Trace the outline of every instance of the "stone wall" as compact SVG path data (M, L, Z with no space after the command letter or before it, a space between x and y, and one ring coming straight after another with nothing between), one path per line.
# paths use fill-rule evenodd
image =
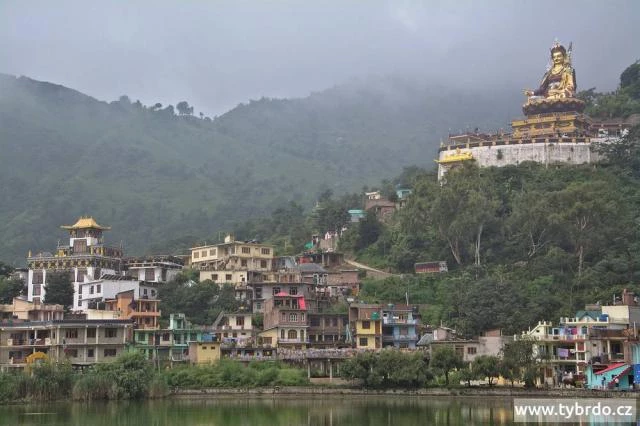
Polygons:
M595 162L599 159L598 154L591 151L591 144L583 142L570 143L566 142L558 143L551 143L542 142L538 143L480 146L460 149L461 152L470 152L475 160L480 167L517 165L528 160L547 165L560 163L576 165ZM453 149L439 152L439 159L443 160L445 156L456 152ZM446 173L446 167L439 165L439 179Z

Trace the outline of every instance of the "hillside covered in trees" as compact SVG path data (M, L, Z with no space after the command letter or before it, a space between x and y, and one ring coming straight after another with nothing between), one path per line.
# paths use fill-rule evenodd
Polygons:
M286 100L264 99L243 104L214 120L197 114L189 104L145 106L124 96L110 104L58 85L0 74L0 198L0 233L3 237L0 259L21 266L28 251L52 250L65 235L57 227L74 221L80 215L93 215L99 222L113 227L106 239L114 245L124 242L126 254L175 252L202 240L214 241L221 231L228 231L251 218L264 217L292 202L308 211L320 194L329 190L338 195L398 174L404 166L415 164L431 168L439 140L452 128L481 125L493 129L503 127L509 108L483 109L487 102L510 106L517 111L519 101L516 91L508 95L458 92L404 79L378 78L353 82L299 99Z
M640 126L636 126L619 142L594 146L607 159L600 164L579 166L557 165L548 167L534 163L498 168L478 168L472 165L450 171L444 185L438 182L434 172L407 167L403 174L377 186L385 195L392 196L395 185L413 188L405 206L389 221L380 224L371 214L342 234L340 249L368 264L406 275L381 281L365 280L360 297L366 301L384 303L403 302L408 295L410 303L421 304L425 322L431 324L444 323L470 336L496 327L508 333L517 333L542 320L557 321L560 316L571 316L587 303L610 303L625 287L640 294ZM356 194L337 197L326 194L307 217L292 206L274 213L269 220L247 225L250 230L263 226L288 241L297 241L303 230L323 233L349 224L344 209L359 198ZM588 108L594 115L602 117L625 117L640 112L640 63L634 63L622 75L620 88L615 93L603 94L590 90L580 95L590 100ZM415 262L447 260L449 273L416 277L412 273Z

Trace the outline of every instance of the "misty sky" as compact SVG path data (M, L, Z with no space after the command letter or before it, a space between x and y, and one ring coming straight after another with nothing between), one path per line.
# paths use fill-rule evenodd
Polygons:
M549 48L554 39L574 43L574 63L580 88L615 89L621 71L640 57L640 1L497 1L346 1L160 1L50 1L0 0L0 71L65 85L103 100L114 100L124 93L148 105L157 102L167 104L187 100L199 110L211 115L220 114L241 102L262 97L299 97L354 78L385 74L405 74L446 85L492 89L500 83L516 88L536 86L545 70Z

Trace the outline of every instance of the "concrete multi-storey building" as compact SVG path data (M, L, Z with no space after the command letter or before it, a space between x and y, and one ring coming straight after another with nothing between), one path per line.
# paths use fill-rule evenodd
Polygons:
M501 356L505 344L513 340L513 336L505 336L500 329L489 330L477 337L469 339L462 338L457 335L456 331L447 327L441 326L428 330L415 345L430 354L439 347L447 346L452 347L465 363L473 362L479 356Z
M633 368L633 348L640 336L637 325L640 324L640 309L633 294L625 289L621 298L612 305L587 305L584 310L578 311L574 317L562 317L556 326L551 321L541 321L531 329L522 333L519 338L528 338L534 340L534 355L541 363L546 384L558 384L568 374L582 379L588 370L592 377L609 377L598 373L613 366L619 374Z
M131 292L134 300L156 300L159 298L158 283L152 282L140 281L129 276L123 275L103 275L101 279L97 280L93 280L78 284L74 309L76 311L85 311L89 309L96 308L98 305L107 301L116 299L118 294L126 292Z
M310 348L319 348L350 347L350 344L347 344L347 337L349 324L348 319L348 314L332 313L308 313L309 321L308 336Z
M274 252L272 246L251 241L236 241L233 235L227 235L223 243L212 245L199 246L191 248L191 266L200 271L200 281L209 280L219 284L229 283L242 286L246 285L249 271L271 271Z
M303 294L292 295L281 291L266 302L264 318L264 329L259 335L259 343L264 344L268 344L279 348L283 347L293 349L304 349L308 342L308 312L306 299Z
M417 307L390 304L382 308L382 343L383 347L392 347L402 349L416 349L416 344L419 340L416 329L419 322Z
M157 283L170 281L175 278L178 273L183 269L184 264L184 260L176 256L160 255L150 255L148 256L133 257L123 258L123 264L127 275L139 280L147 282L157 282Z
M111 362L126 349L133 325L131 321L123 320L71 320L33 321L14 321L10 324L0 324L0 365L3 369L12 368L24 368L29 361L29 357L39 352L43 358L58 362L64 361L79 366L84 366L98 363Z
M62 320L64 316L64 306L55 304L46 304L39 302L30 302L20 297L15 297L11 304L0 304L0 319L4 322L9 322L14 320L31 321L43 321Z
M158 364L171 365L175 363L186 362L190 360L190 348L192 343L213 342L215 340L215 335L209 332L205 332L202 327L195 326L188 321L183 313L171 313L169 319L169 324L166 329L154 328L136 328L134 331L134 336L133 340L135 349L145 355L147 359L152 360Z
M350 304L349 309L350 337L353 341L355 347L359 349L378 349L382 348L382 314L380 306L376 304Z

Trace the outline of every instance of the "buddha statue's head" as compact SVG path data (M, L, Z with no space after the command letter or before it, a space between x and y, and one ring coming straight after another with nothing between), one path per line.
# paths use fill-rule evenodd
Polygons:
M565 63L566 61L566 55L567 53L565 47L561 45L556 43L551 49L551 59L554 65L561 65Z

